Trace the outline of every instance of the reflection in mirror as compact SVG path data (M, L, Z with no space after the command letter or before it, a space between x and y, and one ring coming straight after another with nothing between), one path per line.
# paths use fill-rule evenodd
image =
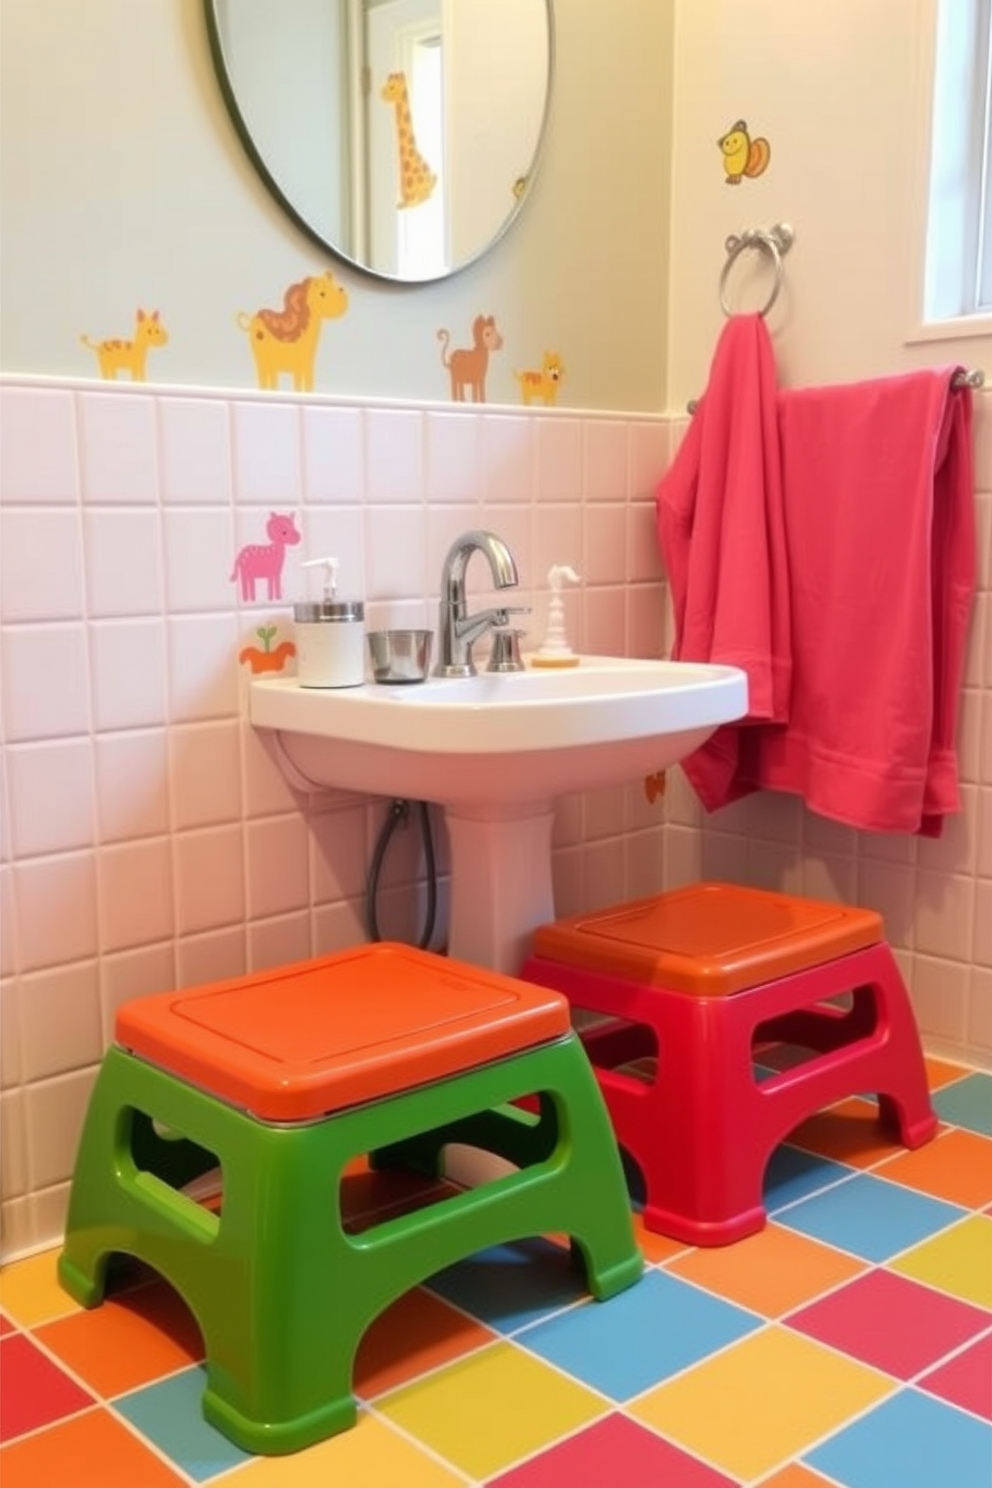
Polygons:
M278 0L204 0L211 49L224 97L250 157L267 185L297 223L324 246L372 274L396 280L423 281L441 278L478 258L501 235L520 209L534 176L547 116L552 66L552 0Z

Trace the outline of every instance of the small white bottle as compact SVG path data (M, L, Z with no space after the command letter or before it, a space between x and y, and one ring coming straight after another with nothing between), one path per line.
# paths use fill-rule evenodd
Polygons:
M338 561L335 556L305 561L303 567L324 567L324 597L319 601L302 601L294 604L294 613L298 682L302 687L333 688L360 686L365 680L365 647L364 606L361 601L341 601L336 599Z
M562 589L563 580L575 584L580 582L580 577L571 566L555 564L549 569L547 577L550 590L546 635L540 646L530 659L533 667L571 667L579 664L580 656L573 651L566 638Z

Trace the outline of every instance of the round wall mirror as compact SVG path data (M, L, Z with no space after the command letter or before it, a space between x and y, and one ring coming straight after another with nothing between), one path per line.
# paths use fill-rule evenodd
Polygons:
M477 259L500 237L523 206L534 177L546 124L552 76L553 32L551 0L278 0L204 0L210 47L223 95L246 151L269 189L297 224L323 246L366 272L395 281L424 282L446 277Z

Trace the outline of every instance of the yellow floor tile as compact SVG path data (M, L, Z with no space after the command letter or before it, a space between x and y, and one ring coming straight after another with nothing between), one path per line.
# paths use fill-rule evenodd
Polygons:
M882 1374L789 1331L774 1326L747 1339L650 1392L628 1408L628 1413L732 1476L750 1480L788 1462L822 1436L893 1391L895 1383Z
M388 1424L363 1414L354 1429L340 1434L298 1454L257 1459L224 1477L225 1488L314 1488L321 1484L336 1484L343 1488L403 1488L463 1488L463 1479L447 1469L396 1432Z
M59 1285L56 1274L57 1250L52 1250L4 1266L0 1272L0 1306L11 1318L22 1326L30 1327L40 1322L82 1310L79 1306Z
M485 1480L508 1467L511 1463L608 1412L609 1402L509 1343L501 1342L377 1401L378 1413L444 1457L472 1478Z
M865 1271L866 1263L790 1230L769 1224L764 1230L733 1245L689 1251L666 1264L665 1269L767 1317L777 1317Z
M992 1309L992 1219L983 1215L974 1215L909 1251L901 1257L888 1263L888 1269L935 1287L971 1303Z

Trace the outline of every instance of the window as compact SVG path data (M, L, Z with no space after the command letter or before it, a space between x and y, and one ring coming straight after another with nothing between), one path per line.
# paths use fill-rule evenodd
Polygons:
M992 0L937 0L936 52L923 318L930 322L992 313L992 58Z

